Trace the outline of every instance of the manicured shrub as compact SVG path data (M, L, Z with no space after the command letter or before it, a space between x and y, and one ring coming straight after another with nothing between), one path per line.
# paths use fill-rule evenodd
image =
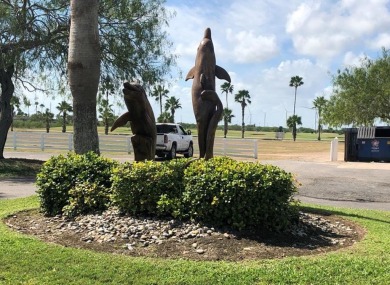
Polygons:
M189 218L219 226L230 226L237 229L260 227L275 230L281 230L289 226L297 218L297 210L291 203L293 194L297 191L292 175L275 166L267 165L262 165L258 163L239 162L225 157L217 157L208 161L202 160L195 161L186 169L184 178L185 190L183 194L183 203Z
M102 157L92 152L83 155L79 155L74 153L68 153L67 156L60 155L51 157L48 161L45 162L37 176L37 180L36 184L38 188L37 192L40 200L41 211L48 216L52 216L62 214L64 206L69 205L69 191L75 188L78 183L95 183L98 187L111 188L111 183L110 179L113 167L119 164L113 160Z
M132 164L128 163L123 164L114 169L112 180L112 203L117 206L121 212L139 215L140 214L163 216L169 215L174 216L178 216L181 203L181 196L184 188L183 183L183 174L187 159L183 159L162 163L157 163L152 161L138 162Z
M110 204L110 199L111 189L95 182L81 182L76 184L69 192L69 197L68 204L63 207L63 214L69 217L74 217L79 215L91 213L102 212L108 208Z

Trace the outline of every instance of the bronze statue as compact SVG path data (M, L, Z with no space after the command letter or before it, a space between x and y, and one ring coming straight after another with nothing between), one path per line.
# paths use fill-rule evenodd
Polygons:
M114 131L117 127L124 126L129 120L132 133L134 134L131 138L135 157L135 161L154 160L155 156L156 140L157 134L154 114L144 89L139 83L133 83L125 82L123 91L124 95L124 100L128 111L119 117L114 123L110 131Z
M215 91L215 76L226 81L231 82L230 77L226 70L216 64L213 42L212 41L210 27L205 30L204 36L198 48L194 67L189 71L186 77L186 81L189 79L193 79L192 90L192 98L193 108L197 124L200 158L209 159L213 157L213 149L216 129L219 121L222 115L223 107L222 103Z

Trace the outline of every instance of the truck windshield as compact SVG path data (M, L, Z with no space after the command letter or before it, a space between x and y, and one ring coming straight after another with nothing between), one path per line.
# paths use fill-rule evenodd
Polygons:
M175 126L167 125L157 125L156 128L157 129L157 133L176 133L177 131Z

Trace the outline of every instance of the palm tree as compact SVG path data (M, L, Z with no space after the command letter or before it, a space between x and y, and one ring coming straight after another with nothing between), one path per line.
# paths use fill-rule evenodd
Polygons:
M293 116L295 116L296 103L296 99L297 89L298 87L304 84L304 82L302 80L303 78L297 75L298 76L295 76L291 77L289 86L295 88L294 101L294 107ZM295 142L296 134L296 127L297 126L293 127L293 136Z
M294 116L290 116L287 120L287 126L292 129L293 140L295 141L296 139L296 125L302 125L301 117L300 117L296 115L292 115Z
M25 95L23 98L23 103L27 108L28 113L27 111L28 116L30 116L29 109L30 105L31 107L31 102Z
M63 114L62 115L62 132L65 133L66 131L66 124L67 114L68 112L72 112L73 110L72 106L65 101L61 101L56 108L59 110L59 115Z
M241 90L236 94L235 95L235 101L241 104L242 112L242 138L244 138L245 126L244 118L245 114L244 111L246 106L251 103L249 91L245 90Z
M69 36L68 65L69 85L73 97L74 131L74 149L77 154L82 154L91 151L100 154L97 127L97 112L96 108L97 102L97 95L100 76L100 49L98 25L98 18L99 0L80 1L76 0L70 0L71 22Z
M313 103L314 108L316 108L318 112L318 140L321 140L320 131L321 133L321 127L322 111L325 106L326 106L327 102L327 100L323 97L325 96L320 96L314 99Z
M45 121L46 125L46 132L49 133L50 127L50 123L54 117L54 114L50 112L48 108L47 107L45 113L43 113L43 117Z
M232 118L235 117L232 113L232 110L227 108L224 108L223 110L223 114L222 114L224 122L224 137L225 139L228 132L228 123L231 123Z
M226 93L226 108L228 108L228 93L233 93L234 87L230 82L225 82L221 85L221 89L222 93Z
M113 121L114 117L114 113L111 105L108 100L103 99L99 102L100 106L98 109L100 116L99 116L102 120L104 124L105 128L105 135L108 135L109 127L110 123Z
M177 99L173 96L166 101L165 106L165 111L170 111L172 122L175 122L174 117L176 109L182 108L181 104L179 103L179 99Z
M170 113L166 111L162 113L161 113L159 117L157 118L157 122L160 123L172 123L173 121Z
M43 110L45 106L42 102L39 106L40 106L41 112L42 114L43 112Z
M160 106L160 115L162 114L163 110L162 108L163 104L163 97L168 97L169 90L165 89L165 87L161 85L157 85L157 87L155 86L154 85L153 90L151 96L154 97L157 102L159 102Z

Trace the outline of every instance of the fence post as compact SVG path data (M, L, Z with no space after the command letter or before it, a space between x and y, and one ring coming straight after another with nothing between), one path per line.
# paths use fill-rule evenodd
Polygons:
M127 150L128 154L132 154L131 153L132 148L131 137L127 136L126 138L127 146Z
M330 157L330 161L337 161L338 157L338 139L336 136L331 142Z
M72 151L73 149L73 134L69 134L68 139L68 147L69 151Z
M41 135L41 149L43 152L45 148L44 143L45 145L45 135L43 132Z
M17 148L17 136L15 131L13 134L13 147L15 151Z
M254 140L254 158L257 159L258 157L258 145L257 140Z

